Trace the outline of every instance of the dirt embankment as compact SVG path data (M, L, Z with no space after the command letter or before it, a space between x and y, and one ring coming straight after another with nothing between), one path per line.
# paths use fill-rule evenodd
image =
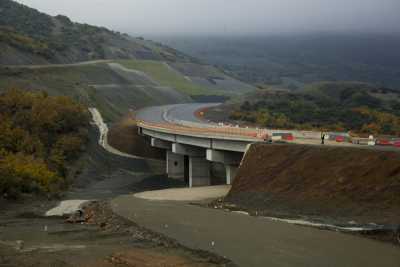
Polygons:
M111 146L121 151L132 155L144 157L148 158L161 159L165 160L165 151L152 147L149 139L138 135L138 129L136 125L136 122L132 114L128 114L119 121L113 125L111 127L108 134L108 141Z
M400 153L362 149L296 145L279 144L279 145L258 144L251 147L246 156L242 165L239 170L232 188L225 201L244 209L256 211L260 214L278 216L313 216L319 218L327 218L339 222L355 221L359 223L377 223L396 224L400 223Z

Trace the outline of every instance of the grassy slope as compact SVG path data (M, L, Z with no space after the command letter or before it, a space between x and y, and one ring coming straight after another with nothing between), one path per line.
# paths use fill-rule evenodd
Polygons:
M105 63L78 66L50 67L33 69L25 68L0 68L0 91L12 88L23 88L29 90L44 90L53 95L67 95L88 105L97 106L107 121L115 121L131 109L136 109L151 105L159 105L191 101L190 96L230 95L229 93L195 84L188 80L179 72L171 68L163 62L148 60L118 60L117 62L127 68L141 71L161 85L175 89L179 93L171 94L166 90L157 88L152 81L128 72L114 70Z
M195 84L187 80L184 76L177 72L169 68L165 63L157 61L145 60L125 60L121 61L117 61L127 68L133 69L137 70L142 71L149 75L163 86L167 86L175 88L179 91L186 94L191 95L217 95L226 94L226 92L215 90L210 90Z
M97 107L108 121L114 121L124 114L126 114L130 108L140 108L145 106L162 104L177 103L183 100L164 95L160 95L152 88L148 88L144 90L139 90L136 86L135 81L128 80L114 72L105 64L94 64L96 65L65 67L61 68L53 67L37 69L8 69L4 68L0 69L0 91L12 88L23 88L29 90L44 90L53 95L68 95L88 105ZM118 87L102 88L101 84L106 86L110 84L118 85ZM146 93L147 91L152 92L153 95ZM95 85L100 85L100 87L94 86Z
M185 102L191 101L190 96L231 96L231 92L205 85L198 85L185 78L183 74L160 61L146 60L117 60L116 62L127 68L144 72L153 80L162 86L168 87L177 94L171 94L166 90L158 88L152 81L128 72L112 70L106 63L76 66L52 67L52 66L34 69L24 68L10 68L6 67L0 68L0 91L11 88L21 88L31 90L45 90L52 95L68 95L86 104L98 107L107 120L114 121L131 109L136 109L151 105L158 105ZM211 66L198 65L200 69L209 68L214 72ZM206 79L210 73L203 73Z

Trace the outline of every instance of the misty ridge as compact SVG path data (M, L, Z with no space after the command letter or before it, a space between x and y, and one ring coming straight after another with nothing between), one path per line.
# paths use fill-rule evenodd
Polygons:
M255 84L279 85L291 89L303 88L305 84L320 81L361 81L396 89L400 89L400 53L398 49L400 45L400 34L370 33L294 33L292 34L219 36L187 36L161 37L155 38L179 50L199 58L212 64L218 65L231 72L244 81Z
M117 31L131 33L135 35L202 35L206 36L215 35L219 36L256 35L289 33L304 34L315 32L353 32L376 33L399 33L400 18L398 14L400 4L399 0L340 0L332 1L310 0L283 0L279 1L267 0L237 0L233 1L211 0L150 0L142 0L88 1L71 0L61 5L59 1L45 0L17 0L21 3L40 10L45 13L55 16L60 14L65 15L77 22L106 27Z
M306 84L318 81L362 81L396 89L400 87L400 26L400 18L398 14L400 7L400 0L350 0L327 1L307 0L283 0L278 2L269 0L256 0L220 1L168 0L137 1L119 0L111 2L101 2L72 0L63 5L49 0L19 0L19 2L53 15L63 14L80 23L103 26L115 31L159 41L204 61L221 67L240 79L251 84L272 85L291 89L302 88Z

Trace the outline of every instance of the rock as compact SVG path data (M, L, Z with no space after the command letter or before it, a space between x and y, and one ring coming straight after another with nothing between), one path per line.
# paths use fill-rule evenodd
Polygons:
M22 250L24 247L24 241L22 240L17 240L16 243L16 249L18 250Z
M81 210L77 210L76 212L69 217L66 221L66 222L71 223L81 223L86 221L84 214L85 213Z

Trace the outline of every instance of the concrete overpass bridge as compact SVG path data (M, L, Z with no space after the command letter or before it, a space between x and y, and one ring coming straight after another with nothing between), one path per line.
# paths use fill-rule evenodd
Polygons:
M213 123L202 120L195 116L196 111L206 107L211 107L220 104L180 104L165 106L151 107L140 110L136 115L140 135L150 136L152 146L167 150L167 171L168 177L188 180L190 187L211 185L211 163L224 164L226 176L226 183L231 184L243 157L249 145L259 142L274 141L280 135L290 134L293 139L285 141L298 144L315 145L321 145L321 132L313 131L285 130L249 128L244 128ZM371 146L369 138L366 145L349 142L338 142L334 140L325 140L325 145L329 146L354 147L365 149L370 149L390 151L400 151L397 146L376 146L374 142ZM338 136L349 139L348 133L323 133L331 137Z
M179 105L175 105L147 108L140 111L135 115L138 122L139 134L151 137L151 146L166 150L166 171L169 177L179 179L187 179L190 187L201 186L206 186L211 184L211 163L219 163L224 165L226 176L226 184L232 183L245 152L250 144L261 142L265 142L265 134L261 130L231 127L222 127L218 125L202 121L193 114L198 110L202 108L211 106L216 104L183 104Z

